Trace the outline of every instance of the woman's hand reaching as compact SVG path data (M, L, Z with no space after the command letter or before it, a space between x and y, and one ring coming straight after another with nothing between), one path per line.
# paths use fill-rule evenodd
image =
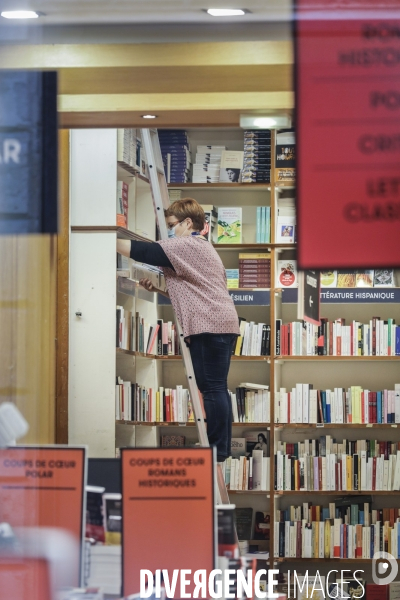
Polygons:
M148 291L153 292L151 291L156 291L156 289L152 283L150 279L144 278L139 280L139 284L143 287Z

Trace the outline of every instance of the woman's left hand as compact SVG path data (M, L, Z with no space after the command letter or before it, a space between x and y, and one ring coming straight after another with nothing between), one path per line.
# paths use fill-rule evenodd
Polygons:
M148 291L154 291L155 289L154 285L152 284L151 280L145 278L139 280L139 284L143 287Z

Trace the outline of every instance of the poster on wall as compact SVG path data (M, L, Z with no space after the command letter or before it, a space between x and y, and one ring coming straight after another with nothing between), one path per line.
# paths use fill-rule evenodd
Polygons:
M298 242L298 261L300 269L396 267L400 266L400 248L398 232L400 225L400 36L400 12L398 3L393 0L370 4L367 11L357 0L336 1L326 0L321 8L320 0L295 0L295 15L296 147Z

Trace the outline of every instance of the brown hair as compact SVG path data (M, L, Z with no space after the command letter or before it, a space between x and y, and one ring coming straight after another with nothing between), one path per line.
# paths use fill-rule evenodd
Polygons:
M169 208L164 211L165 217L175 216L179 222L180 222L187 218L191 219L193 223L193 229L196 231L200 231L204 229L205 217L204 210L194 198L185 198L176 201L171 204Z

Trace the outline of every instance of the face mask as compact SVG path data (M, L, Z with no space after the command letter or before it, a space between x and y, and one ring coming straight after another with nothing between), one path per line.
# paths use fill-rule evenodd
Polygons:
M175 232L175 228L176 226L171 229L168 229L168 238L175 238L177 237Z

